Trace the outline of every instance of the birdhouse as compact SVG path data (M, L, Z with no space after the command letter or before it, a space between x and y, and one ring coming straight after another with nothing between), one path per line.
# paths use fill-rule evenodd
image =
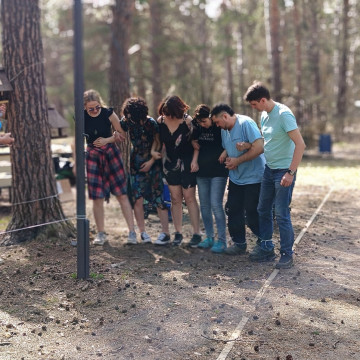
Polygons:
M50 125L51 131L51 138L60 138L67 137L67 128L69 128L69 125L66 119L61 116L55 108L54 106L49 106L48 109L48 117Z

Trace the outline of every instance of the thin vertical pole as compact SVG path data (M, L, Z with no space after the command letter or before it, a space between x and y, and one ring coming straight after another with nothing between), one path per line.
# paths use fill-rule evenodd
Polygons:
M83 279L89 278L89 224L86 218L85 195L85 180L84 157L84 107L83 102L84 84L83 61L83 32L82 9L82 4L81 0L74 0L74 87L75 109L75 138L76 160L76 177L77 199L77 277Z

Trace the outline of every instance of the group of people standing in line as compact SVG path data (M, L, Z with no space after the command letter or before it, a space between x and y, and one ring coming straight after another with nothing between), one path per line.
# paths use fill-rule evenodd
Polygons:
M145 200L156 207L162 229L154 244L179 246L182 242L183 199L186 203L193 232L187 246L209 249L213 252L234 255L245 254L247 248L245 225L249 227L258 239L256 245L249 254L251 261L267 261L276 259L272 237L274 213L280 232L280 258L276 268L290 268L293 264L293 251L294 235L290 214L290 205L297 169L301 161L305 146L294 116L288 107L273 100L268 89L261 82L256 82L248 88L244 98L253 108L261 112L260 131L254 120L247 116L236 114L228 104L220 103L210 109L206 104L197 105L192 118L188 113L189 107L179 96L168 96L160 104L158 110L159 116L157 120L149 117L147 103L141 98L135 96L124 101L121 120L111 108L107 108L96 90L89 90L84 93L85 132L87 144L86 163L89 199L93 200L93 212L98 233L93 243L102 246L106 241L104 226L104 200L108 200L111 192L118 199L129 230L127 244L137 244L134 216L140 232L141 243L153 242L145 229L143 204ZM117 142L125 138L128 132L132 146L130 161L130 173L126 176ZM164 179L167 183L171 197L171 211L175 233L172 242L169 230L168 211L163 196ZM228 219L228 229L232 242L232 246L227 246L226 231L226 214ZM200 231L200 212L207 237L202 239ZM228 196L224 209L223 198L228 182ZM196 197L196 185L200 202L200 210ZM217 237L215 237L214 222L216 223Z

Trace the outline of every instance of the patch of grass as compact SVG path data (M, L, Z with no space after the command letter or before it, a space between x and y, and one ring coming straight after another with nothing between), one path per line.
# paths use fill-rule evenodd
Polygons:
M1 215L0 220L0 231L5 231L7 226L10 221L11 217L10 215L8 216Z
M90 272L90 277L93 279L103 279L104 277L104 275L103 274L91 273Z
M337 160L311 159L304 159L301 164L297 176L297 182L302 185L309 185L333 187L336 189L352 188L356 189L360 189L360 166L357 162Z
M77 279L77 273L73 273L69 276L73 279Z

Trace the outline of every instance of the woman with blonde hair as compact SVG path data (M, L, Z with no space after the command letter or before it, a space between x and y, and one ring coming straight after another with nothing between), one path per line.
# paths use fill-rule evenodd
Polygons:
M121 157L120 151L115 143L115 139L112 128L124 135L119 119L112 108L107 108L99 93L92 89L84 92L84 109L85 135L87 144L86 155L86 162L88 193L90 199L93 200L93 212L98 234L93 242L94 245L103 245L106 241L104 214L104 200L109 201L110 193L115 195L120 205L129 230L128 242L132 242L132 240L136 235L134 229L134 221L132 213L132 209L127 194L127 181Z

